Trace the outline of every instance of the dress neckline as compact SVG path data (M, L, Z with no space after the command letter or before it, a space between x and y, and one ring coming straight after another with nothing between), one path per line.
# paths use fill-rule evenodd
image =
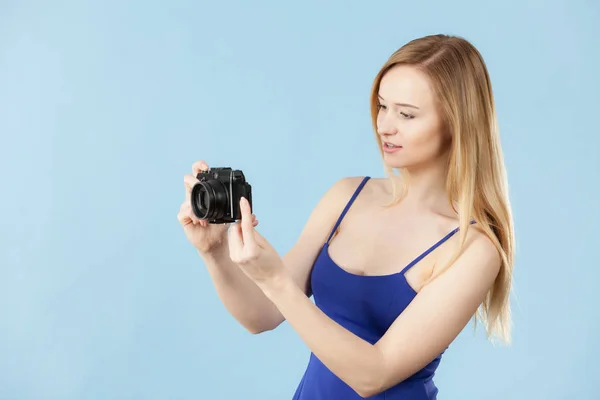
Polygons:
M414 298L418 293L410 284L407 280L404 269L398 272L391 273L387 274L373 275L360 275L349 271L343 268L333 260L329 252L329 243L326 242L323 246L322 251L325 255L329 262L331 264L338 270L344 274L355 279L372 280L387 280L400 279L405 285L413 295Z

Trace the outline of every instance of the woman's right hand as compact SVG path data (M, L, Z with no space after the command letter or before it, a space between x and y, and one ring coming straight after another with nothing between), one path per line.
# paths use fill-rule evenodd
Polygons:
M227 236L227 232L230 224L209 224L207 220L202 220L196 217L192 210L190 201L192 188L199 181L196 177L200 171L207 171L210 167L203 161L196 161L192 167L192 174L184 175L185 199L181 206L177 217L184 230L186 236L195 248L202 253L207 253L214 250L225 243ZM259 225L254 214L253 216L253 226Z

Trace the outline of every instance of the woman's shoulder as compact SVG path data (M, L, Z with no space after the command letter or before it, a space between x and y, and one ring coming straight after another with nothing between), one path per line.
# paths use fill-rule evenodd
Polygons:
M336 203L343 202L347 202L360 187L360 194L357 198L357 200L372 196L374 192L381 193L382 184L381 179L372 178L366 179L368 176L344 176L333 182L325 193L325 197L332 199ZM360 186L364 180L366 180L361 189Z
M338 205L347 203L360 188L360 192L354 200L358 203L366 203L370 204L373 202L380 203L382 198L388 198L391 192L391 186L388 178L375 178L364 176L347 176L340 178L332 184L325 196L332 199L334 203ZM359 186L365 181L362 188Z
M358 189L361 183L366 180L366 181L361 191L369 191L386 192L390 190L389 185L389 179L385 178L380 178L364 175L362 176L349 176L343 177L336 181L333 186L341 191L346 192L350 191L353 192Z

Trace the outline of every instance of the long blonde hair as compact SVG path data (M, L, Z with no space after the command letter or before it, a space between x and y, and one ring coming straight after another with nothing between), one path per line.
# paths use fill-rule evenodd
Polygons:
M410 41L391 55L374 80L370 99L372 121L379 150L383 157L383 148L377 134L378 94L380 82L385 73L397 65L409 65L417 68L428 77L435 93L445 126L451 134L452 142L448 160L448 172L446 186L451 205L458 205L459 226L460 230L459 243L452 261L438 273L430 278L428 282L434 279L458 258L464 247L471 220L473 218L498 249L502 261L500 271L492 287L475 315L475 326L478 319L485 324L488 338L496 337L505 343L511 343L511 321L509 295L511 290L515 241L506 174L498 129L492 88L486 65L479 51L470 43L461 37L442 35L431 35ZM391 167L386 165L385 170L392 183L393 193L392 205L400 201L406 193L406 172L400 169L397 176Z

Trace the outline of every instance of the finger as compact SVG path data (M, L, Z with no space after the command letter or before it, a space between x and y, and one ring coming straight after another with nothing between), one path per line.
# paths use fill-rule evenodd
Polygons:
M200 182L196 176L191 174L186 174L183 178L183 184L188 192L191 192L193 187L197 184L196 183Z
M242 234L239 223L233 223L229 231L229 245L230 257L233 262L238 262L244 246L243 241Z
M181 208L180 206L180 211L178 212L177 217L178 220L182 226L186 226L193 223L193 221L183 206Z
M241 220L241 227L244 241L244 245L249 246L255 245L254 234L253 220L251 212L249 203L245 197L240 198L240 207L242 219Z
M183 213L179 212L177 215L177 218L180 223L182 226L186 226L193 223L193 222L189 216L188 216Z
M209 169L208 164L204 161L201 160L196 162L192 165L192 169L194 177L201 171L206 171Z
M186 201L189 201L191 197L191 193L192 189L198 181L198 180L195 176L190 174L186 174L184 177L184 186L186 190Z
M184 177L184 184L187 190L191 190L199 180L193 175L191 174L186 174Z
M181 206L180 208L180 212L187 216L195 225L200 224L203 226L206 226L205 221L198 218L192 211L190 202L186 200Z

